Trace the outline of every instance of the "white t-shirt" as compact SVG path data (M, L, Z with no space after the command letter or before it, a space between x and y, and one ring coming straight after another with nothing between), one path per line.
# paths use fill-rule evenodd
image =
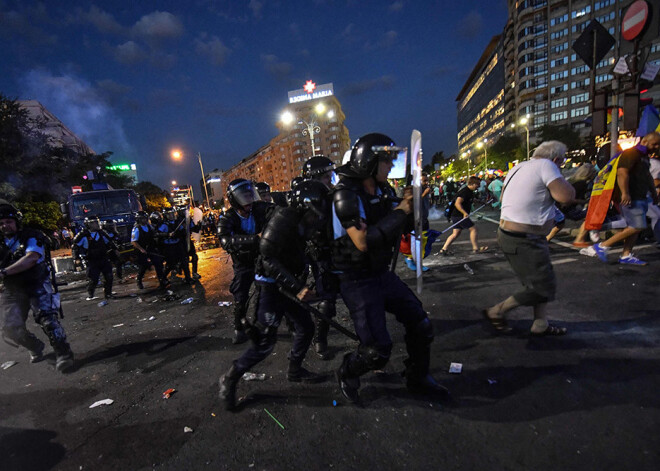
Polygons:
M514 167L507 176L504 183L505 189L503 195L501 213L501 219L524 224L541 226L554 219L555 211L554 201L547 187L552 181L562 177L559 169L551 160L540 158L533 158Z
M651 158L650 161L650 172L654 180L655 179L660 179L660 159L658 158Z

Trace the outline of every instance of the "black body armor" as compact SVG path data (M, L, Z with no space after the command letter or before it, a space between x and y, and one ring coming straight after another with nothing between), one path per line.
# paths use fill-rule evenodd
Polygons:
M273 208L273 204L257 201L252 204L251 214L254 218L255 226L255 234L246 234L241 225L241 218L234 208L229 209L219 220L218 227L218 234L221 247L230 254L234 265L254 266L259 250L259 238L258 234L262 232Z

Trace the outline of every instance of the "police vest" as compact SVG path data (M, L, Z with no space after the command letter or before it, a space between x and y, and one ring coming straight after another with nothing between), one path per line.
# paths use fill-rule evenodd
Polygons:
M140 225L136 224L134 227L138 229L138 238L137 242L140 246L146 250L150 250L153 248L155 239L153 231L148 225L147 227L147 231L144 231Z
M0 253L0 268L6 268L19 260L26 255L26 250L29 238L33 238L37 241L37 245L44 248L44 257L46 260L49 256L49 241L47 237L43 232L31 229L22 229L17 235L17 242L10 247L5 246L3 241ZM12 275L7 275L3 281L4 285L9 288L25 288L30 289L33 285L41 284L50 277L47 264L42 261L26 271Z

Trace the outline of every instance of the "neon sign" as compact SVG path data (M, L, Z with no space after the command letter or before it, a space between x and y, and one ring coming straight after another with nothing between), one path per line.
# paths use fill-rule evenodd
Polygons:
M331 83L320 85L316 85L312 80L308 80L302 89L292 91L288 92L289 104L297 103L330 96L334 95L333 84Z
M135 171L136 169L136 164L120 164L116 165L110 166L108 168L109 170L118 171Z

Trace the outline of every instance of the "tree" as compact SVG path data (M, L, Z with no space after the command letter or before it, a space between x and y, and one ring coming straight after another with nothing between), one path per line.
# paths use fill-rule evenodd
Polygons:
M575 150L579 150L583 148L583 139L577 131L573 130L571 126L565 125L545 125L540 128L539 135L541 142L552 140L556 140L565 144L569 151Z
M17 206L23 214L23 221L26 226L40 229L45 231L49 234L58 229L62 216L58 203L53 200L48 202L27 202L17 203Z
M147 204L146 210L150 212L153 211L157 211L171 206L167 198L167 192L151 182L146 181L135 184L133 188L136 192L144 196Z
M488 163L490 167L504 170L508 169L508 163L516 160L520 161L525 160L525 151L523 147L522 139L519 135L513 134L503 134L492 146L488 148L488 156L489 162L495 162L492 164Z

